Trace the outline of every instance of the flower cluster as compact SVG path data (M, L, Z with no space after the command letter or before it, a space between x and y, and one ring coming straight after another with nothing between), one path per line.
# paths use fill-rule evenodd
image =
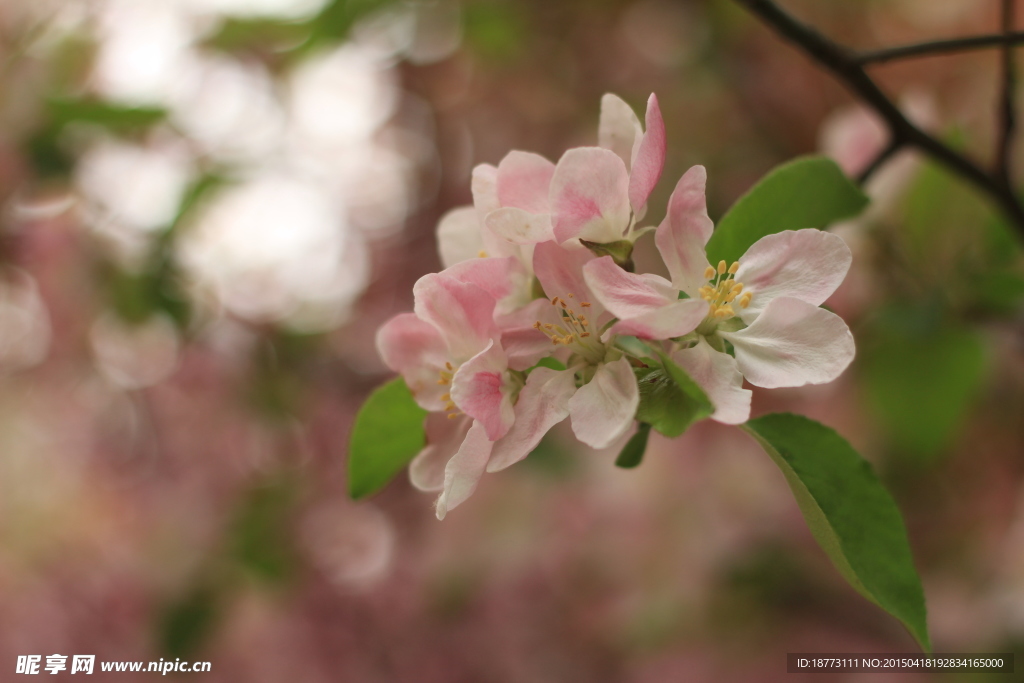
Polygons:
M666 152L665 128L655 95L648 100L645 128L626 102L609 93L602 100L598 147L570 148L556 164L534 153L511 151L497 166L479 165L472 174L473 205L448 212L437 228L443 271L422 277L414 286L415 310L392 318L378 332L378 349L388 367L401 374L418 404L430 412L426 422L427 444L409 467L414 486L439 493L436 508L438 518L470 496L484 472L498 471L526 457L550 428L569 417L575 437L592 448L608 447L633 429L640 396L635 371L647 367L618 342L625 337L644 339L689 373L714 404L713 420L736 425L749 418L751 393L742 383L769 388L831 382L855 356L852 335L840 317L819 307L840 284L850 266L851 254L840 237L813 229L778 232L756 242L737 262L710 264L704 250L714 229L705 206L706 169L695 165L680 178L653 238L671 277L633 272L629 257L634 239L654 228L640 228L651 192L661 176Z

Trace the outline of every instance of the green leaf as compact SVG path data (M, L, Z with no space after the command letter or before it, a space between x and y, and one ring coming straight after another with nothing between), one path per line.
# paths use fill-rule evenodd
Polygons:
M714 407L702 389L691 379L687 373L663 353L659 353L663 364L662 368L644 368L635 370L641 398L636 418L641 422L650 424L656 431L671 438L681 435L694 423L711 415L714 411Z
M543 367L559 371L564 371L566 368L562 362L552 357L544 357L539 360L536 365L526 371L528 373L537 367Z
M357 415L351 436L349 456L349 491L352 498L359 499L376 492L385 486L423 447L425 442L424 422L427 412L417 405L404 381L399 377L380 387L372 393Z
M259 483L244 495L236 511L227 538L229 555L245 571L256 578L270 584L287 584L296 574L298 563L298 553L293 541L292 518L297 498L294 478L278 476Z
M945 324L920 328L906 324L908 312L904 307L902 325L890 315L880 319L875 344L866 346L862 361L866 395L869 405L895 447L907 454L919 458L929 458L945 451L955 444L984 381L988 364L983 342L975 332Z
M616 264L628 272L633 272L635 267L631 257L633 252L634 246L633 242L629 240L620 240L608 243L600 243L579 239L580 243L587 248L598 257L611 256Z
M733 205L719 222L707 246L707 253L711 264L723 259L728 263L738 260L753 243L767 235L783 231L807 228L821 228L833 222L855 216L867 205L868 199L861 190L852 183L832 160L822 157L802 157L780 166L771 171Z
M222 598L216 586L207 581L198 584L171 603L163 606L159 613L156 628L161 653L169 658L190 656L202 650L203 645L209 640L215 629L223 611Z
M638 466L642 460L645 452L651 428L650 424L641 422L636 433L630 439L620 453L615 462L616 466L627 469L634 468Z
M930 650L923 591L915 568L902 518L892 498L876 477L870 465L834 430L802 416L787 414L770 414L748 422L743 428L755 438L782 471L815 538L848 582L864 596L900 620L926 652Z
M81 122L90 123L114 130L124 131L147 128L165 119L167 114L166 110L158 107L128 107L99 100L82 99L50 98L47 103L54 125L58 128L72 122Z

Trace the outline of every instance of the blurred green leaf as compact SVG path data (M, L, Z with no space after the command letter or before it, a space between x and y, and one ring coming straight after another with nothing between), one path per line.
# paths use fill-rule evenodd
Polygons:
M221 611L220 597L215 587L206 581L195 586L186 594L179 599L165 606L160 614L157 629L161 652L168 658L180 657L184 658L196 653L209 638L215 627Z
M204 46L217 50L230 53L251 52L282 52L307 41L312 29L310 22L292 22L260 18L247 18L227 17L210 36L203 41Z
M700 387L691 379L687 373L664 354L660 354L663 367L635 369L640 393L640 402L637 413L637 419L641 422L650 424L656 431L671 438L681 435L695 422L710 416L714 411L713 405Z
M822 157L801 157L772 170L730 208L719 222L707 246L707 254L712 264L724 259L728 263L738 260L752 244L764 236L787 230L810 228L822 228L833 222L855 216L868 204L868 198L852 183L832 160Z
M620 453L615 462L617 467L628 469L637 467L641 462L645 453L651 428L650 424L642 422L638 425L637 432L632 436Z
M870 408L896 447L914 456L925 457L937 455L951 446L962 429L985 376L987 365L984 345L977 334L965 328L957 328L948 323L929 324L909 324L906 310L900 309L882 317L873 343L865 345L861 357L864 384ZM893 319L897 316L904 317L900 323Z
M47 100L49 112L54 126L60 128L72 122L78 122L94 124L113 130L122 131L144 129L164 120L167 115L166 109L155 107L127 107L100 100L59 98L55 97Z
M372 393L357 415L351 437L349 453L349 492L352 498L359 499L376 492L385 486L423 447L425 442L424 422L427 412L417 405L404 381L399 377L380 387Z
M238 508L228 534L228 555L247 573L269 583L280 584L289 581L296 573L297 557L291 525L292 511L295 505L296 489L293 480L287 477L278 477L262 483L249 491Z
M540 359L534 367L543 367L559 371L564 371L566 368L562 362L552 357L545 357ZM526 373L533 369L531 367Z
M466 43L472 51L488 59L507 62L515 60L528 43L526 36L526 26L521 13L523 5L511 2L480 1L465 4L463 11L464 33Z
M900 620L926 652L930 649L923 591L914 564L901 514L889 494L879 481L868 463L835 431L803 416L788 414L769 414L753 420L743 426L781 469L816 540L848 582L864 596Z

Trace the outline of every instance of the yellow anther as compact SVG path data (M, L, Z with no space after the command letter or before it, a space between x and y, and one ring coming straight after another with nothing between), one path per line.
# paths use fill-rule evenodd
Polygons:
M706 269L704 273L704 279L710 279L714 277L716 272L714 268L709 265Z
M458 417L460 415L457 413L449 413L447 416L448 419L454 419Z
M719 319L728 317L730 315L726 306L721 308L717 308L714 313L714 317Z
M446 402L445 409L447 411L451 410L455 408L455 404L450 400Z
M453 371L454 369L451 363L450 362L446 362L445 365L447 370L449 371Z
M562 338L562 343L566 345L568 345L572 343L573 339L573 335L569 334Z
M488 256L487 252L483 250L482 250L478 252L478 257L481 258L487 258Z
M551 301L552 306L553 305L557 305L559 301L559 297L555 296Z
M727 265L725 261L721 260L718 265L717 270L718 274L720 274L720 275L725 273L727 269Z
M591 303L589 302L580 302L580 306L585 308L590 307L591 307Z
M732 263L732 264L727 271L731 274L735 274L738 270L740 265L738 261Z
M734 284L732 287L732 291L733 291L738 294L741 292L744 286L742 282L735 282L734 280Z
M563 309L567 309L567 305L565 301L564 300L560 300L559 303Z
M450 393L445 393L439 398L444 401L450 401L451 397Z
M445 385L449 384L450 380L446 378L443 377L437 381L438 386L439 385Z
M574 294L572 293L568 293L567 297L571 299L574 298Z
M737 296L737 292L733 291L732 291L725 297L725 301L726 303L730 303L734 300L735 300Z
M582 338L585 338L591 336L591 333L589 332L584 332L580 334L581 339Z
M745 292L740 299L739 305L743 308L747 308L749 306L752 296L752 292Z
M541 329L542 324L540 321L536 321L533 325L533 328L539 330Z

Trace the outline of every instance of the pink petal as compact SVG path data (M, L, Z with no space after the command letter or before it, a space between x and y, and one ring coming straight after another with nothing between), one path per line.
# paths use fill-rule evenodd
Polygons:
M444 488L436 503L436 514L438 519L444 519L447 512L468 499L475 489L480 478L485 471L493 444L487 437L485 428L478 422L474 421L457 453L449 460L445 468Z
M413 460L409 467L410 481L415 488L424 491L441 491L444 486L444 473L446 464L460 448L473 421L464 415L450 420L447 413L433 412L428 415L425 421L427 444Z
M549 300L555 297L568 298L569 294L573 294L576 301L592 303L591 318L597 320L599 311L603 311L587 285L583 275L583 266L595 258L594 254L580 245L573 247L567 245L563 247L553 242L547 242L536 245L533 260L534 272Z
M525 458L538 444L549 429L566 418L569 413L568 402L576 391L574 370L557 371L549 368L539 367L531 372L515 406L515 422L505 437L495 443L487 468L487 472L497 472Z
M461 207L450 210L440 220L437 227L437 237L440 257L442 265L446 268L469 259L477 258L483 249L483 241L481 231L481 224L478 219L476 210L472 207Z
M488 229L503 239L514 244L535 244L553 239L550 214L533 214L519 208L509 207L502 207L488 214L485 222Z
M458 280L443 273L424 275L414 285L414 311L419 318L433 325L439 332L447 345L452 362L459 363L465 361L487 346L488 341L497 334L492 318L496 300L479 286Z
M534 214L549 214L549 190L556 165L538 154L519 151L511 151L500 162L497 173L497 196L501 206L518 208Z
M483 425L490 440L494 441L505 435L511 426L515 416L510 395L512 388L509 383L507 358L502 348L492 341L486 349L464 363L457 370L452 380L451 389L451 399L460 410Z
M509 368L515 370L525 370L534 366L542 358L553 355L553 351L569 350L565 346L553 347L549 337L535 328L533 323L550 321L552 307L548 299L535 299L523 307L511 313L497 318L497 323L501 333L501 344L507 355Z
M803 229L795 231L784 231L766 236L755 242L740 259L740 267L735 277L753 296L747 309L738 309L741 318L749 324L776 297L796 298L816 306L824 302L841 284L851 264L852 253L841 237L815 229Z
M655 309L628 319L621 319L602 335L602 340L607 340L616 335L628 335L650 340L664 340L683 336L695 330L706 317L708 310L708 303L700 299L685 299L672 302L659 309Z
M632 164L630 172L629 189L629 200L635 214L641 214L650 195L662 175L666 153L666 139L664 123L656 95L652 93L648 102L646 116L646 129Z
M598 132L599 145L617 154L628 168L632 167L633 159L641 141L643 133L639 120L630 106L619 97L607 92L601 99L601 108Z
M591 381L576 391L568 403L573 432L582 443L597 449L606 447L629 430L632 425L639 402L639 393L636 380L628 359L623 357L613 362L600 365Z
M750 383L764 388L791 387L830 382L840 375L853 359L855 352L854 340L845 322L835 314L799 299L781 297L772 299L750 326L738 332L717 332L720 336L730 341L735 349L735 357L741 371Z
M575 238L604 243L622 239L630 219L630 209L628 196L629 176L622 161L613 151L595 147L570 149L560 159L551 182L551 208L554 233L559 243Z
M439 371L448 360L448 349L436 328L411 313L403 313L392 318L379 329L376 340L378 352L386 365L392 370L401 374L418 404L428 410L441 410L444 403L439 397L448 390L437 383L440 378Z
M715 351L702 336L695 347L677 351L671 355L672 360L689 373L693 380L705 391L715 408L712 419L725 424L741 424L749 420L752 392L743 388L743 377L739 370L736 360L727 354Z
M669 201L668 213L656 231L655 242L670 273L673 284L693 298L697 297L699 288L705 284L704 271L709 266L704 248L713 231L713 224L707 214L705 197L706 171L703 166L694 166L685 173L678 183Z
M630 273L617 266L609 255L589 261L583 268L585 280L590 290L604 306L607 310L620 319L629 319L664 307L678 300L677 291L670 282L654 274L640 274Z
M475 285L483 290L496 300L500 300L514 292L517 288L522 287L527 276L524 268L520 262L512 256L503 258L475 258L456 264L442 272L444 276L452 278L460 282Z

